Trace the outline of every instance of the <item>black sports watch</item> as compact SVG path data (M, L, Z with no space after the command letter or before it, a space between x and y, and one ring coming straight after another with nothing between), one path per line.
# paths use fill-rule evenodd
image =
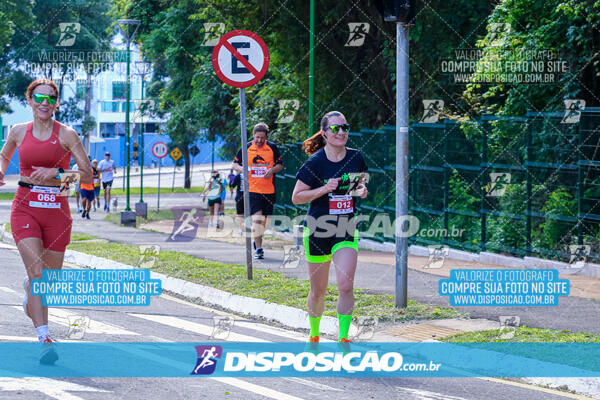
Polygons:
M63 168L59 167L58 169L57 167L57 172L58 172L57 176L54 178L58 179L61 179L61 174L65 172L65 170Z

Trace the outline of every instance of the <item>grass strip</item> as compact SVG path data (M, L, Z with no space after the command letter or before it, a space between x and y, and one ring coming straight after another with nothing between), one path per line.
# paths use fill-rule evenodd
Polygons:
M246 266L220 263L201 259L185 254L172 251L161 251L152 270L169 276L212 287L235 294L262 299L266 301L302 309L306 309L306 300L309 290L309 281L286 277L281 273L268 270L254 269L254 280L246 280ZM370 294L360 289L355 289L355 316L375 316L384 321L406 321L410 320L455 318L465 315L451 308L426 305L410 300L406 309L396 309L393 295ZM81 242L68 245L70 249L132 265L137 265L140 255L138 246L111 242L102 244ZM336 316L337 286L329 285L325 300L325 315Z
M175 187L173 190L169 187L161 187L160 194L182 193L202 193L205 187L195 186L190 188ZM111 190L111 196L122 196L126 195L126 191L121 188L113 187ZM144 195L158 194L158 187L144 187ZM130 195L140 195L140 187L130 187ZM101 195L103 195L103 190L101 190Z
M71 241L82 241L98 239L99 238L98 236L82 233L75 232L71 232Z
M441 339L442 341L456 343L478 343L501 342L526 343L539 342L580 343L595 343L600 342L600 335L581 332L573 332L569 330L557 330L533 328L525 326L520 326L513 329L497 330L487 330L461 333Z
M163 220L173 220L174 218L173 214L171 209L164 209L159 211L154 211L148 210L147 217L149 218L145 219L140 217L136 217L137 223L138 224ZM105 220L116 224L120 224L120 213L110 213L105 216Z
M600 342L600 335L581 332L573 332L569 330L559 330L532 328L525 326L520 326L515 328L500 330L487 330L461 333L441 339L442 341L459 345L463 345L468 348L477 348L489 350L484 343L497 343L496 351L498 351L516 356L529 358L562 365L567 365L593 371L600 371L600 361L590 356L587 344ZM544 344L565 343L564 351L548 351ZM515 343L518 347L510 347L509 343ZM569 348L568 342L572 344Z

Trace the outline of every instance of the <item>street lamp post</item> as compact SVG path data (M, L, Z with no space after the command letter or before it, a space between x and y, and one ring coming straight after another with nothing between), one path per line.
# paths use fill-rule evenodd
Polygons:
M138 74L141 78L141 85L140 118L141 126L140 135L141 135L139 147L140 173L140 199L136 206L136 215L147 218L147 204L143 200L143 181L144 159L144 122L143 118L146 107L144 101L144 87L146 76L150 73L151 65L143 61L136 63L137 76Z
M126 187L126 205L125 212L121 214L121 223L127 225L135 225L135 212L131 212L130 203L130 121L129 117L131 96L130 89L130 45L140 24L140 20L126 19L117 20L117 25L121 33L124 37L126 41L127 51L126 50L127 64L126 93L126 114L125 118L126 128L126 138L125 147L127 168L126 169L127 178Z

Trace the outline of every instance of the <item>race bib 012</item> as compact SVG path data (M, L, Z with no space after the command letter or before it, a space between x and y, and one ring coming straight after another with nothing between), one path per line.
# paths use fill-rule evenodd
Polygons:
M330 195L329 200L329 214L335 215L344 214L349 214L353 212L353 204L354 202L352 196L348 195Z

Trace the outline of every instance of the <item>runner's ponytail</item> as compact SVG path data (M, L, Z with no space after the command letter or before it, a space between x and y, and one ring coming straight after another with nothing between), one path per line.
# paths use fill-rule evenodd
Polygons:
M329 127L329 118L334 116L343 117L342 113L338 111L331 111L324 115L321 121L320 127L320 131L315 134L308 139L303 142L302 149L309 155L313 154L322 148L326 146L326 141L324 133Z
M326 142L323 136L323 131L321 130L312 136L303 142L302 149L309 155L313 154L325 146Z

